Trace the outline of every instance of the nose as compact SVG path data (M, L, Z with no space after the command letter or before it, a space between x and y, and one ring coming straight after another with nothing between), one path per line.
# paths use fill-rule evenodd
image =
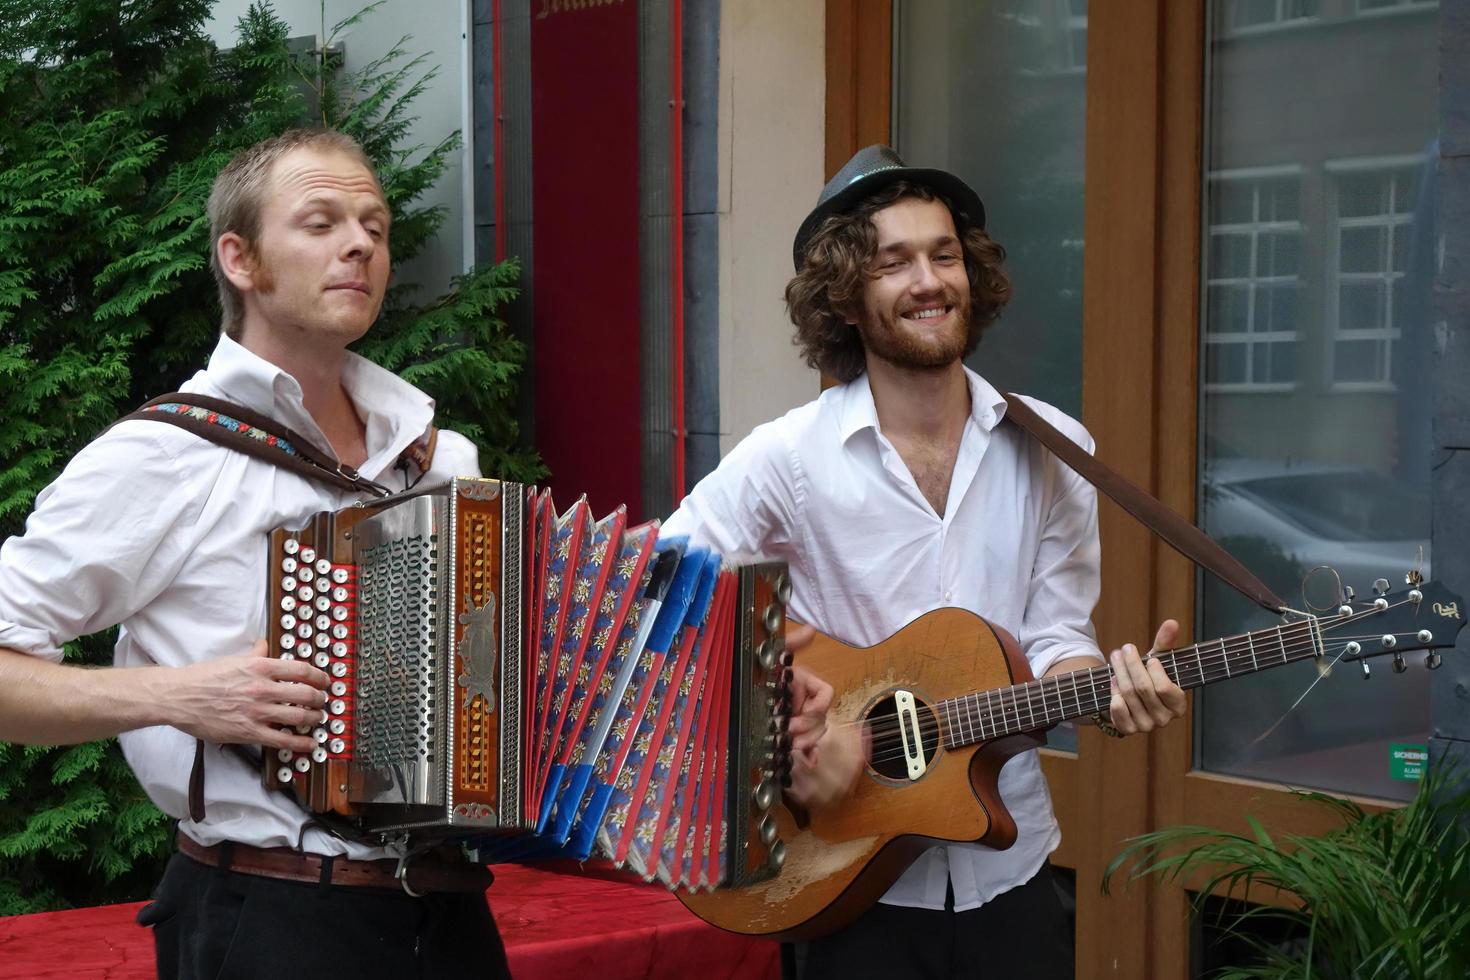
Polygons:
M915 259L911 265L912 277L910 284L910 291L917 294L926 294L940 290L944 287L932 262L925 256L920 256Z
M343 257L349 261L366 261L372 258L377 246L377 242L361 222L352 221L348 223L348 233L344 246Z

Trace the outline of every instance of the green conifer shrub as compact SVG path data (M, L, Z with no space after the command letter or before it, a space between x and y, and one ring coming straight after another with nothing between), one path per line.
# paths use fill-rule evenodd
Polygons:
M413 256L436 232L445 214L415 204L459 145L456 133L429 147L407 145L412 103L432 72L400 42L387 56L350 74L331 55L291 56L286 26L266 4L257 4L240 20L235 48L219 51L204 30L213 0L0 0L0 322L0 538L19 533L37 495L76 451L113 420L153 395L174 389L205 361L218 336L219 306L208 266L207 196L215 174L236 151L294 125L326 125L352 133L375 160L394 216L392 247L395 264ZM112 740L62 748L0 746L0 915L145 898L169 849L170 822L146 799ZM519 446L512 402L524 351L494 314L514 295L517 266L509 262L460 276L446 296L419 303L411 284L392 287L381 319L358 349L436 397L440 423L476 440L485 472L523 480L541 474L535 455ZM92 666L111 662L112 632L70 644L68 659ZM371 7L331 33L371 15Z

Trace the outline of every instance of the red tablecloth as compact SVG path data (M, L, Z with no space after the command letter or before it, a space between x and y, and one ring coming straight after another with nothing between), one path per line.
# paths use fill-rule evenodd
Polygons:
M595 977L599 980L637 980L660 977L696 977L700 980L770 980L779 976L778 948L774 943L735 936L706 925L691 914L665 889L593 874L567 873L564 869L501 866L488 896L507 946L512 970L518 980ZM155 976L151 934L133 922L141 903L0 918L0 980L142 980Z

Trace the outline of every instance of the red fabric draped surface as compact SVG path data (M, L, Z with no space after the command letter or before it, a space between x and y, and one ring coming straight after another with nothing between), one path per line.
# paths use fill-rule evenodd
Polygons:
M698 920L661 886L640 884L618 877L551 867L499 866L488 897L506 943L513 975L520 980L594 976L601 980L638 980L661 977L697 977L701 980L773 980L780 975L777 944L727 934ZM144 980L155 976L151 933L133 922L142 903L0 918L0 980Z

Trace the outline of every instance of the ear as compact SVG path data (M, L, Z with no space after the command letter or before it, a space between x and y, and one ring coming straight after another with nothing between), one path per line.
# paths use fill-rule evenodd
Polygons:
M256 268L256 261L254 253L245 239L236 232L228 232L220 236L215 245L219 266L229 281L242 293L253 291Z

